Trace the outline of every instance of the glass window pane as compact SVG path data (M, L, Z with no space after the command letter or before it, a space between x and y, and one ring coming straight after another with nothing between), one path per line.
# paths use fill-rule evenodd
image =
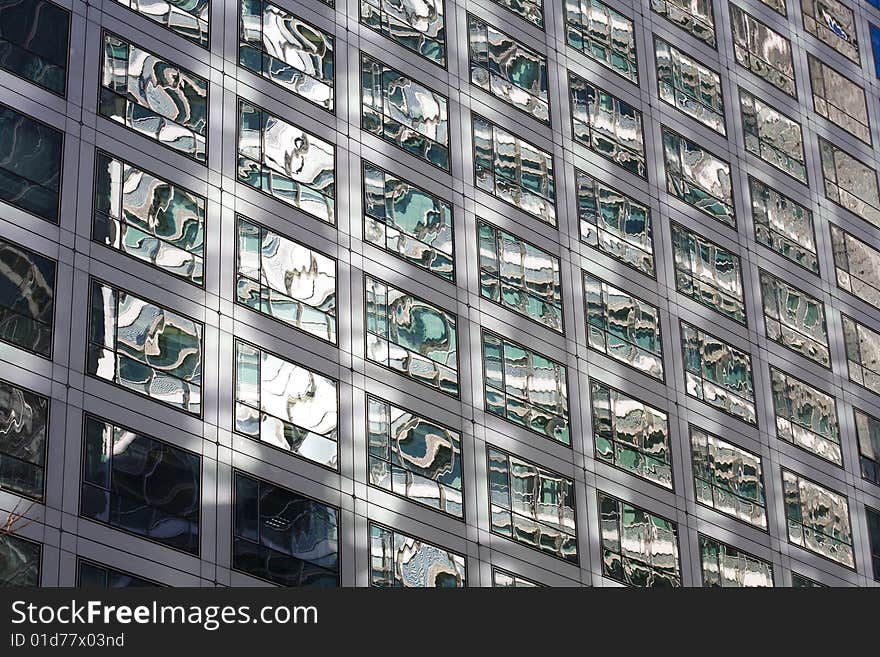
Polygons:
M647 171L643 129L641 112L631 105L573 73L569 73L569 86L571 102L573 139L578 143L595 153L617 164L633 174L647 180Z
M444 0L360 0L360 22L400 45L445 68L446 64L446 48L444 6Z
M364 240L408 262L451 282L455 281L453 230L453 211L450 203L403 179L365 160L363 164L364 208L363 222Z
M335 220L335 146L255 105L239 99L238 180L322 221L333 224Z
M608 463L669 490L673 490L672 463L668 417L666 413L597 380L590 379L590 395L595 453L596 457Z
M735 4L729 3L731 26L735 58L738 64L750 70L757 76L792 97L797 98L794 69L790 41L782 35L773 30L763 22L751 16Z
M638 86L638 71L634 22L629 18L599 0L565 0L567 42L569 46L609 68Z
M776 368L771 366L770 371L777 437L810 452L839 466L843 466L836 402L835 398Z
M559 333L563 332L563 311L559 259L510 233L478 219L480 270L480 291L482 296Z
M38 543L15 536L7 532L2 532L0 536L0 587L37 587L40 583L42 546Z
M848 502L847 497L783 468L782 473L784 497L789 541L809 551L854 569L853 541L850 524Z
M361 81L362 99L361 126L364 130L445 171L450 171L448 98L396 70L362 54L361 59Z
M461 438L459 433L436 422L368 394L367 401L367 421L369 448L369 478L370 484L458 518L463 518L463 490L461 456Z
M877 174L875 169L862 162L839 147L820 137L818 139L826 198L841 206L874 225L880 227L880 190L878 190Z
M576 169L580 237L582 241L620 262L650 277L655 277L653 233L650 208L624 193Z
M153 53L105 32L103 36L103 52L99 109L101 115L202 164L206 163L207 108L208 82L195 74L160 58Z
M159 268L168 273L200 286L204 284L204 251L206 208L206 199L182 187L103 152L96 151L96 174L92 240Z
M473 15L468 14L470 78L472 84L481 88L508 104L545 123L550 124L547 70L547 58L516 40L506 33Z
M830 350L826 324L824 303L799 289L761 269L760 278L762 292L765 330L768 338L825 367L830 368Z
M850 380L880 395L880 333L851 318L846 315L842 315L842 320L845 348L848 365L848 371Z
M679 224L671 222L676 286L678 292L718 312L743 325L747 324L746 317L740 257L728 250Z
M58 224L59 214L64 134L47 125L0 104L0 200L48 221Z
M237 219L237 252L236 301L241 304L319 338L335 344L337 339L336 299L336 261L331 258L239 215Z
M475 185L480 189L555 227L557 222L555 207L555 184L553 168L553 156L476 114L471 113L475 160L474 169Z
M865 506L866 513L868 524L870 548L871 552L873 575L874 580L880 581L880 512L869 507Z
M370 522L370 543L371 585L378 587L403 587L422 588L445 587L459 588L467 586L465 557L417 538Z
M239 64L291 92L329 111L335 111L335 38L331 35L267 0L241 0L240 6L239 41Z
M0 340L16 347L30 351L44 358L51 358L52 351L57 262L18 245L0 238Z
M715 23L712 4L712 0L651 0L651 7L653 11L664 17L685 31L713 48L716 47Z
M338 537L338 509L283 487L235 471L233 475L234 500L232 558L232 569L287 587L333 588L339 586ZM257 525L255 535L250 529L244 531L240 521L246 516ZM241 504L246 505L246 513L242 513Z
M5 2L0 8L0 69L21 77L59 96L66 96L67 65L69 46L70 12L49 0L32 0L25 2Z
M89 325L89 341L86 368L86 373L119 385L131 391L169 405L197 416L201 414L201 396L203 349L202 339L203 327L201 323L131 294L93 279L91 283L91 302Z
M836 279L839 288L880 309L880 251L834 224L830 224Z
M600 528L603 569L603 575L631 586L640 587L678 587L682 586L678 544L677 525L673 522L639 507L612 497L599 491Z
M575 564L578 560L574 481L554 472L488 445L490 476L490 487L497 481L503 481L511 492L506 503L499 503L498 497L490 494L490 514L492 531L534 549Z
M680 324L687 394L721 411L750 424L757 426L751 356L728 343L681 320Z
M802 267L815 274L819 273L818 257L812 211L750 175L749 186L755 235L756 241Z
M570 445L569 414L567 391L567 374L565 366L520 345L483 330L483 356L485 375L485 403L486 411L562 444Z
M761 457L717 436L691 425L690 430L695 493L698 502L717 511L764 530L768 527Z
M339 407L337 381L255 346L235 340L235 431L254 439L334 470L338 468L338 417Z
M121 4L187 39L207 49L209 42L209 24L210 0L165 0L159 3L152 0L115 0Z
M366 275L364 279L367 334L366 339L367 359L390 369L399 374L451 395L459 396L456 315L445 311L424 300Z
M586 272L584 272L587 339L590 347L637 370L660 381L664 381L663 351L659 309L655 306Z
M862 87L818 58L808 53L808 59L814 110L820 115L867 144L872 143L865 91Z
M773 569L772 564L743 551L721 542L699 534L703 587L773 587Z
M654 40L658 93L660 99L722 135L726 136L723 94L720 76L712 69L704 65L696 59L661 39L655 36Z
M875 484L880 485L880 419L854 407L855 424L860 457L861 473L863 478Z
M493 568L492 572L493 576L493 587L502 588L530 588L543 587L544 585L511 573L506 572L497 568Z
M543 0L490 0L493 2L505 8L539 28L544 29L543 8Z
M703 213L733 228L736 224L730 165L704 148L664 126L662 132L667 191L671 194Z
M77 567L77 587L89 589L136 588L147 588L161 586L156 583L113 568L86 561L80 558Z
M145 435L87 415L84 433L84 453L101 453L109 473L108 480L99 485L84 480L81 487L80 508L81 516L194 555L198 555L200 547L201 459L198 455Z
M0 379L0 489L37 500L43 500L44 490L47 435L50 403L48 398Z
M801 0L801 8L805 30L833 49L857 64L860 64L858 43L856 32L854 12L844 4L835 0Z
M775 109L768 104L740 87L740 104L745 145L746 151L758 157L804 184L808 184L801 125Z

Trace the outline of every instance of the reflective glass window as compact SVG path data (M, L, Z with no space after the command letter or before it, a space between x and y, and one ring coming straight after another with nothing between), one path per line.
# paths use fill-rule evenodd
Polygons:
M456 316L422 299L369 276L365 276L366 338L366 358L401 375L451 395L458 396L459 390Z
M94 208L92 240L159 268L168 273L200 286L204 284L204 262L206 203L205 198L169 181L101 151L97 151Z
M834 224L830 224L830 228L837 287L880 309L880 251Z
M463 518L462 446L460 433L433 420L409 411L384 400L367 395L367 422L369 446L369 484L458 518Z
M70 12L62 7L47 0L8 0L0 5L0 69L7 71L60 96L66 96L67 65L69 46Z
M628 195L581 171L576 169L577 198L581 240L612 258L650 277L655 277L653 233L650 208Z
M703 587L773 587L773 568L771 563L729 545L703 535L699 535Z
M565 0L567 42L569 46L616 72L638 86L638 67L636 49L635 28L632 20L599 0Z
M842 320L845 348L848 365L848 372L850 380L880 395L880 333L857 321L843 314Z
M686 388L687 394L717 409L752 425L757 425L751 357L748 353L740 350L728 343L681 320L681 332Z
M736 224L730 165L701 146L663 126L662 133L667 192L671 194L703 213L722 223L732 227Z
M577 564L578 559L574 480L488 445L489 488L491 527L493 532L555 557Z
M767 517L761 457L691 424L690 429L695 495L698 502L717 511L764 530L767 530Z
M597 154L619 165L631 173L647 180L647 174L642 113L633 106L610 93L574 74L569 73L569 86L571 102L573 137L575 141Z
M370 522L370 543L371 585L376 587L449 588L466 587L466 564L464 556L414 537Z
M239 99L238 180L320 220L331 224L335 222L335 146L328 142L250 103Z
M189 71L162 59L153 53L106 32L103 35L103 51L99 114L202 164L206 163L206 140L208 125L208 81Z
M873 579L880 582L880 512L869 507L865 506L868 526L869 539L872 561Z
M0 200L48 221L58 224L59 212L64 134L19 112L0 104Z
M450 203L403 179L363 159L364 212L363 219L364 240L410 263L451 282L455 280L453 234L453 211Z
M783 17L787 17L787 13L786 0L761 0L761 2L783 16Z
M792 588L826 588L826 585L822 584L793 571L792 573L792 582L791 584Z
M446 97L402 73L363 54L361 60L362 106L361 125L363 129L417 157L446 171L450 171L448 101Z
M880 486L880 419L854 407L854 416L860 459L861 473L863 478L875 484Z
M510 105L545 123L550 123L547 69L547 57L526 46L506 33L473 15L468 14L470 77L471 82Z
M4 531L0 536L0 588L15 587L34 587L39 586L40 582L42 547L39 543L24 539Z
M792 97L797 97L794 68L790 41L761 21L755 18L733 3L729 3L731 26L735 58L738 64L750 70L757 76Z
M335 260L254 222L240 215L237 219L237 247L236 302L319 338L335 344L337 339L336 276L336 264Z
M48 398L0 379L0 489L37 500L43 500L44 490L47 436L50 402Z
M869 22L869 30L873 55L876 78L880 78L880 28Z
M131 391L195 415L201 415L202 398L203 324L127 292L93 279L91 285L86 373L119 385Z
M877 173L875 169L862 162L839 147L820 137L818 139L826 198L836 203L874 225L880 227L880 190L878 190Z
M749 175L749 185L755 240L783 257L815 274L819 273L818 257L812 211L756 178Z
M569 410L567 392L567 372L565 366L521 345L484 330L482 334L482 343L485 383L484 398L486 411L562 444L570 445Z
M339 406L337 384L335 380L251 344L235 340L235 375L234 394L235 408L234 431L320 465L334 469L338 468L338 418Z
M586 312L587 338L590 347L647 375L662 381L664 377L663 350L659 308L585 271L584 276L584 289Z
M84 430L82 481L80 497L80 516L194 555L199 555L201 484L201 458L196 454L145 435L87 415Z
M544 585L538 583L515 574L507 572L497 568L493 568L492 572L493 582L493 587L502 588L530 588L543 587Z
M331 112L335 109L335 40L334 36L301 19L294 14L266 0L240 0L239 64L291 92Z
M664 17L685 31L713 48L716 47L715 23L713 9L712 0L651 0L651 7L653 11Z
M741 259L738 255L673 221L671 224L676 286L678 292L718 312L743 325L747 323L744 299Z
M599 508L603 575L629 585L639 587L681 587L681 574L679 557L677 527L674 522L636 506L599 492Z
M673 490L672 463L669 423L667 413L595 379L590 379L590 395L593 433L596 458L669 490Z
M841 439L835 398L825 393L797 378L771 366L770 371L777 437L810 452L839 466L843 465L841 450Z
M231 566L235 570L288 587L333 588L339 586L339 564L338 509L286 488L235 471L233 475L234 499Z
M189 40L205 48L209 48L209 24L210 0L164 0L160 2L153 0L115 0L121 4Z
M493 2L509 10L539 28L544 29L543 8L544 0L490 0Z
M396 43L441 66L446 67L446 45L444 7L444 0L359 0L361 23L380 33Z
M555 208L555 182L553 168L553 156L521 138L472 112L473 137L475 161L474 167L475 185L480 189L555 227L557 222Z
M790 542L816 554L825 557L850 568L855 568L852 533L850 523L847 497L783 468L782 473L785 511Z
M654 41L656 69L658 84L658 94L660 99L720 134L726 137L723 91L719 74L693 57L656 36Z
M768 338L829 369L831 361L824 303L800 289L765 271L760 269L760 280L762 293L765 329Z
M91 589L134 588L140 588L159 587L158 583L143 579L122 571L80 559L78 559L77 570L77 587Z
M865 90L846 76L840 73L823 61L807 52L814 110L820 115L867 144L872 143Z
M559 259L510 233L478 219L480 270L480 291L482 296L559 333L563 333L563 311Z
M775 109L772 104L763 101L740 87L740 104L745 146L746 151L760 158L769 164L804 184L808 183L801 125Z
M57 262L13 243L0 239L0 340L16 347L30 351L44 358L51 358L52 350Z
M801 0L801 8L805 30L833 49L857 64L860 64L858 41L856 32L854 11L837 0Z

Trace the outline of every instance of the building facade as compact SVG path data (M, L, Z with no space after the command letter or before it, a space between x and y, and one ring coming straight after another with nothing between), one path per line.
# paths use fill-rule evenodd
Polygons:
M876 157L880 132L880 5L866 0L99 0L0 0L0 521L0 584L53 586L880 586L880 193Z

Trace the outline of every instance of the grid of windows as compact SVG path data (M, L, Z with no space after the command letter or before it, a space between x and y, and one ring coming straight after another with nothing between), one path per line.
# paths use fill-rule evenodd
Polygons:
M94 13L83 0L16 0L0 7L0 437L0 525L33 506L0 549L0 575L13 581L113 586L146 581L169 585L517 586L526 583L670 585L798 584L800 572L827 586L872 583L880 531L871 526L880 478L880 246L880 201L875 148L880 40L864 0L646 0L639 6L608 0L245 0L241 2L112 0ZM64 550L49 518L73 509L76 555Z

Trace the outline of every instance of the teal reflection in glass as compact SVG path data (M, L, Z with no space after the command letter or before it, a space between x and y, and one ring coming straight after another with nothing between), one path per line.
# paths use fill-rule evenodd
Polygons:
M390 369L403 376L457 397L459 393L456 316L424 300L371 277L364 276L366 317L366 353L367 359Z
M365 241L451 282L455 281L452 204L407 181L365 160L363 166L364 206L363 227Z
M206 199L184 188L98 150L96 154L95 209L92 227L92 240L157 267L168 273L201 286L204 281L204 248Z
M731 546L706 536L699 535L703 587L723 587L727 588L746 587L773 587L773 569L772 564Z
M444 0L359 0L361 23L417 54L445 68L446 64L446 40L445 33Z
M7 71L62 97L66 96L67 66L69 47L70 11L48 0L4 0L0 5L0 69Z
M825 307L823 302L777 277L761 269L759 273L763 303L765 331L769 339L827 368L831 367L830 347L825 317Z
M783 468L782 475L784 503L789 541L795 545L836 562L848 568L855 569L854 550L847 497L843 495Z
M571 444L567 390L567 371L565 366L520 345L484 330L482 334L482 343L485 383L485 405L486 411L567 446Z
M703 213L730 227L735 227L736 223L730 165L704 148L664 126L662 132L667 191L671 194Z
M209 17L211 5L211 0L115 0L121 4L204 48L208 48L209 40Z
M810 452L839 466L843 466L840 431L835 397L827 394L797 378L771 366L770 371L773 402L775 412L776 434L778 438Z
M466 561L464 556L414 537L370 522L370 584L375 587L429 588L461 588L467 586L466 573Z
M638 67L636 49L635 28L632 20L599 0L565 0L565 12L567 44L579 52L611 69L631 82L638 85Z
M715 21L712 0L651 0L650 4L653 11L662 16L683 30L711 47L716 49Z
M544 0L490 0L494 3L503 7L512 12L524 20L543 30L544 26L543 9Z
M55 261L16 244L0 239L0 340L16 347L30 351L44 358L51 358L53 347L53 335L57 265Z
M798 265L815 274L819 273L818 257L812 211L763 182L749 175L749 184L753 221L756 241Z
M654 40L658 93L660 99L725 137L726 129L724 110L723 90L719 74L695 58L656 36Z

